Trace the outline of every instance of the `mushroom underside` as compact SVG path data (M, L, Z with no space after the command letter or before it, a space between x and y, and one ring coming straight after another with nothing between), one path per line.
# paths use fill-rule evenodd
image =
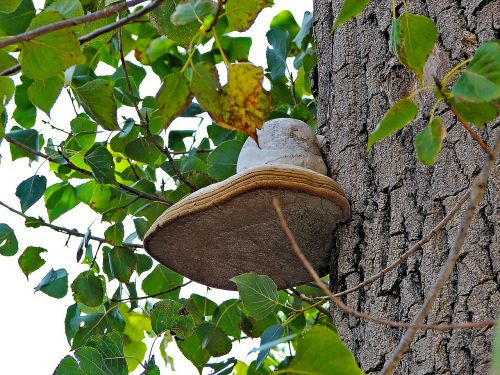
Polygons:
M236 286L230 279L235 276L248 272L267 275L276 283L279 289L287 288L311 281L311 277L293 251L289 242L281 227L272 203L273 198L278 198L289 225L304 254L321 276L327 274L329 255L333 243L332 233L338 221L347 216L348 204L345 198L338 192L328 191L324 195L317 191L312 195L308 188L254 187L229 198L220 199L209 189L206 193L198 192L197 199L203 201L203 194L210 204L204 208L188 201L176 206L173 214L166 213L156 224L145 240L145 247L154 258L171 269L197 282L213 287L235 291Z

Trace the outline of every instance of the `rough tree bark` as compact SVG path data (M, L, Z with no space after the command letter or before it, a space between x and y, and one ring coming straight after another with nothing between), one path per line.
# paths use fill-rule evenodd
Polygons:
M332 176L343 186L350 200L352 213L350 220L339 227L334 234L337 240L331 254L331 278L333 291L340 291L353 286L379 271L393 261L439 222L471 184L472 179L479 171L485 155L449 111L439 108L449 133L438 162L433 168L423 167L415 157L413 142L415 134L424 127L433 96L418 97L424 107L423 116L400 132L377 144L369 154L365 153L368 136L390 105L413 90L417 83L414 77L395 61L388 48L391 19L390 1L372 1L362 15L332 33L331 26L344 0L314 0L314 27L318 56L318 124L320 133L326 136L324 155ZM470 231L457 268L435 304L428 323L440 323L477 321L495 318L500 310L500 250L498 205L500 182L500 169L497 165ZM434 239L395 271L365 289L347 296L344 300L351 306L374 315L400 321L410 321L421 305L448 253L460 221L460 214ZM498 36L500 28L500 1L416 0L408 3L411 12L428 16L435 20L440 32L438 44L426 68L425 80L429 81L433 75L441 76L458 62L470 56L481 42ZM399 374L488 374L493 329L449 332L420 332L398 368ZM346 343L354 353L362 369L368 373L380 372L403 332L347 316L335 310L334 315L337 327ZM490 144L500 127L497 121L478 133Z

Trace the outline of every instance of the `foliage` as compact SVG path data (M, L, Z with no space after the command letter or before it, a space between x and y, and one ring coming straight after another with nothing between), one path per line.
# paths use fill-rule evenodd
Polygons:
M316 308L327 300L312 305L291 294L279 291L270 277L249 273L232 278L241 296L218 304L199 294L180 299L184 276L152 261L137 242L164 210L191 192L235 174L237 157L247 135L258 141L257 132L267 118L294 117L315 126L315 102L308 79L316 64L315 44L312 35L312 14L306 11L301 27L288 10L275 16L267 33L267 71L248 62L252 40L237 33L249 29L260 12L273 4L268 0L188 0L178 3L171 0L157 0L130 10L125 7L103 18L13 40L0 51L0 140L9 143L12 160L21 159L33 164L34 174L19 183L16 194L27 227L50 226L62 216L71 222L70 210L81 204L89 207L108 226L101 237L66 229L66 233L83 237L74 257L87 269L78 275L71 275L64 269L53 270L40 255L51 251L32 245L19 256L19 266L26 277L40 268L48 268L35 290L60 299L71 290L75 303L68 307L64 328L73 353L61 360L55 374L124 374L142 365L145 374L161 373L145 342L146 337L158 337L165 365L172 364L167 347L174 342L199 371L209 367L216 374L310 373L326 374L336 367L336 373L362 373L336 333L331 318ZM456 66L442 80L421 88L392 106L368 138L368 149L412 122L419 112L414 97L425 91L433 91L437 98L427 126L414 138L417 155L424 165L432 165L437 159L447 132L441 117L433 115L442 101L465 120L480 127L498 116L500 99L500 41L484 42L472 59ZM0 46L12 36L35 32L107 8L109 1L47 0L44 9L38 11L31 0L7 0L0 3ZM416 74L421 84L425 65L438 37L438 29L430 18L405 12L398 17L394 9L390 48L401 64ZM256 361L246 364L228 355L235 342L246 337L261 337ZM52 124L49 115L59 97L67 93L71 98L76 115L65 124ZM361 13L370 1L345 1L333 27L338 32L343 24ZM15 256L20 248L12 228L0 223L0 255ZM214 121L200 130L174 128L173 124L183 117L202 122L209 116ZM151 75L163 82L155 96L141 97L140 86ZM43 198L47 220L27 214ZM305 286L299 292L316 299L319 291ZM38 168L48 160L50 176L39 175ZM102 64L112 69L112 73L102 74ZM447 86L459 73L463 73L451 88Z

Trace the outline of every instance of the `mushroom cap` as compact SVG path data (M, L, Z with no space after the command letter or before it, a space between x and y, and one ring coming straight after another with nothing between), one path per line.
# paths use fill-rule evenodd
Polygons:
M327 169L321 155L320 147L316 136L308 125L302 121L296 119L286 118L278 118L266 122L261 129L257 130L258 136L259 144L248 138L242 148L238 159L237 168L237 174L247 169L267 165L284 164L300 166L317 172L326 175Z
M281 290L310 281L311 277L293 251L290 244L281 227L272 203L272 198L278 198L290 227L307 258L321 276L328 272L329 254L333 243L332 232L338 221L346 219L349 214L349 204L338 184L327 176L299 166L284 164L274 164L250 168L227 179L199 190L186 197L168 209L150 228L144 239L145 249L159 262L194 281L216 288L235 290L237 286L229 280L235 276L251 271L269 276Z

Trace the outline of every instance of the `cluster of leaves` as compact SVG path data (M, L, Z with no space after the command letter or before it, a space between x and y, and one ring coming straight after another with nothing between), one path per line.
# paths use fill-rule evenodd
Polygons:
M438 158L444 140L447 134L446 127L441 117L435 115L439 103L444 102L454 113L465 127L469 122L480 128L499 116L500 110L500 40L492 40L482 44L473 58L467 60L454 67L440 81L436 76L434 85L420 87L407 97L401 99L392 106L369 136L367 150L371 149L375 143L402 129L417 117L419 109L413 98L425 90L434 91L436 99L426 127L417 134L414 142L417 156L422 163L429 166L434 164ZM405 12L397 18L394 9L391 33L391 50L401 64L416 75L422 85L424 68L438 38L438 29L433 20L424 16L409 13L405 7ZM369 0L359 1L346 0L334 26L334 30L343 23L360 14L370 2ZM448 89L449 82L462 72L458 80ZM463 72L459 69L471 62Z
M134 240L142 240L147 230L165 209L193 191L235 174L237 157L246 135L258 140L256 131L267 118L286 117L299 118L314 126L315 106L308 77L316 62L315 47L312 35L312 13L306 12L301 27L288 10L273 18L268 34L267 72L247 61L253 39L233 33L247 30L263 8L273 4L268 0L186 1L152 1L152 11L114 29L114 23L139 11L123 9L104 18L21 39L0 50L0 141L9 142L12 160L23 159L38 166L48 160L52 178L37 173L19 183L16 193L27 228L55 225L51 223L81 204L89 206L108 227L99 238L88 229L75 252L76 261L87 266L87 270L73 277L63 268L49 270L35 289L57 299L72 293L75 303L67 308L65 332L73 354L61 360L55 374L125 374L141 365L147 374L159 373L159 367L148 353L146 338L157 337L165 364L174 365L168 347L175 341L182 353L200 370L211 367L213 373L264 374L277 370L314 368L327 374L330 366L360 370L336 334L330 319L298 298L276 290L276 285L268 277L249 274L234 278L242 297L218 304L196 293L187 298L179 298L185 278L152 260ZM4 39L108 9L110 1L46 0L44 9L37 12L32 0L10 0L0 5L0 34ZM261 337L258 359L249 365L230 357L219 363L210 358L227 356L236 340ZM19 267L27 277L47 264L42 255L48 250L29 245L19 257ZM49 117L58 97L69 93L76 115L66 124L53 124ZM0 224L0 255L13 256L20 250L15 233L8 224ZM165 130L179 116L201 124L207 118L207 112L214 123L201 127L209 135L199 140L197 129ZM156 96L141 97L139 88L150 71L163 81ZM30 208L43 198L48 220L28 215ZM303 287L300 291L314 298L319 295L316 289ZM136 117L124 116L125 106L137 110ZM112 74L99 74L102 63L113 69ZM227 71L227 84L221 85L218 73ZM290 353L274 347L287 341ZM125 60L132 53L138 63ZM271 90L263 89L264 79ZM16 79L9 76L20 71Z

